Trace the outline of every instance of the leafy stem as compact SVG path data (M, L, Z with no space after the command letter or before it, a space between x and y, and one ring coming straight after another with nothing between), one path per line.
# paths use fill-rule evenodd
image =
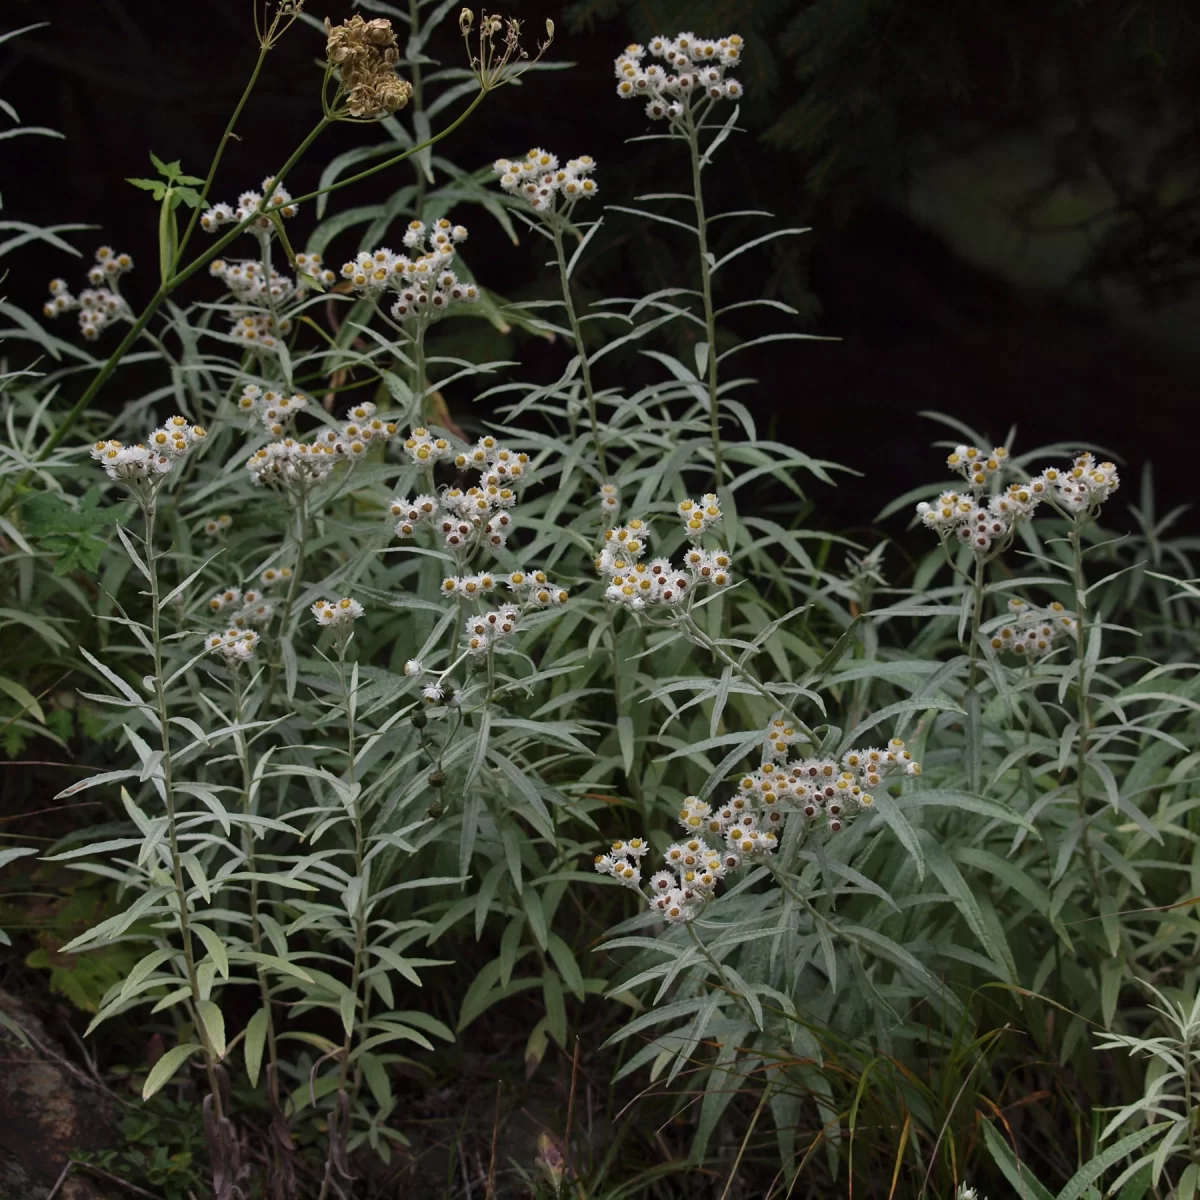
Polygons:
M201 1043L215 1115L219 1121L222 1115L222 1095L216 1071L216 1055L205 1023L200 1017L199 1005L204 997L199 981L190 925L187 889L183 877L172 767L169 718L165 692L160 615L160 592L154 543L156 508L155 498L151 496L143 502L145 567L150 591L154 695L161 740L160 768L167 819L167 833L180 930L195 1025Z

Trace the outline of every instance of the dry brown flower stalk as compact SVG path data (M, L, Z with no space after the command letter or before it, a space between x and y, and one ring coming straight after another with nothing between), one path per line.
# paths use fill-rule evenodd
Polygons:
M412 84L396 75L399 52L396 35L389 21L380 17L369 21L357 14L336 27L326 17L327 43L327 58L330 65L338 70L342 88L346 94L346 110L351 117L362 119L382 117L404 107L412 95Z

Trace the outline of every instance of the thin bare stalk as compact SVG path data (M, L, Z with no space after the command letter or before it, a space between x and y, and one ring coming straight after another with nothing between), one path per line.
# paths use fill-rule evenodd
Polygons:
M718 373L716 343L716 323L713 303L712 262L708 247L706 213L703 200L701 154L699 144L699 130L692 110L688 107L685 127L691 164L703 306L707 343L706 366L710 432L713 456L714 491L719 491L723 480L723 468L719 419Z
M610 481L599 427L597 404L587 353L573 298L563 240L563 221L557 216L551 223L564 305L580 362L581 377L587 402L590 421L599 470L604 484Z

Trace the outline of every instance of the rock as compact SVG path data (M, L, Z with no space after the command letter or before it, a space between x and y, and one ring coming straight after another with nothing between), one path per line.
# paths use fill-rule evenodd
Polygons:
M72 1072L67 1057L36 1016L11 995L0 990L0 1057L5 1061L0 1070L0 1200L46 1200L74 1150L101 1150L118 1144L116 1107L99 1087L89 1087L82 1072ZM83 1173L72 1173L58 1192L55 1200L102 1200L104 1193ZM25 1032L31 1044L24 1045L9 1023Z

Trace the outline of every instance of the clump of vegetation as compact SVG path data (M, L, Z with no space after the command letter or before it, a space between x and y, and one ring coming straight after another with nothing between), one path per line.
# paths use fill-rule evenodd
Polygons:
M1117 466L1080 447L1021 448L945 418L951 487L902 497L880 519L906 513L932 537L915 563L815 526L807 489L848 472L762 435L744 402L734 356L761 343L803 339L786 304L757 297L743 267L804 230L706 207L705 176L738 126L743 39L682 33L627 47L614 61L617 96L639 100L630 135L656 139L678 189L599 207L604 164L545 151L460 167L430 152L500 87L547 63L513 20L461 11L468 66L435 69L422 47L449 8L413 5L404 52L388 18L321 25L286 1L259 32L261 54L227 140L277 39L320 31L326 68L312 80L317 124L232 203L212 199L225 140L202 177L155 157L156 178L132 181L158 205L158 284L141 307L132 300L143 264L103 245L78 296L55 278L42 322L3 304L18 346L0 378L7 434L0 463L0 627L7 748L57 743L90 769L54 800L96 799L51 846L6 837L0 864L69 894L78 875L93 919L28 952L31 967L93 963L61 988L83 1010L97 1058L135 1073L150 1115L126 1120L132 1148L97 1163L141 1187L272 1197L380 1195L433 1154L416 1112L472 1043L492 1054L502 1025L527 1078L563 1063L566 1104L524 1159L500 1153L500 1118L439 1164L489 1195L868 1195L1193 1196L1200 1176L1194 1125L1196 975L1192 918L1196 673L1191 558L1155 511L1147 472L1132 528L1110 529ZM678 279L647 295L582 302L576 276L603 221L656 222L679 241ZM509 304L470 265L484 219L545 242L559 294L549 303ZM561 374L547 385L522 382L519 361L461 356L476 330L567 347ZM292 195L290 173L342 122L370 123L378 141L334 153L312 193ZM157 381L110 416L93 403L136 363ZM372 178L381 198L366 208L330 211L344 186ZM847 462L871 471L870 437L847 432ZM629 387L628 354L658 373ZM752 337L727 328L733 311L753 314ZM71 253L58 229L25 231ZM51 322L77 312L79 340ZM128 1048L149 1030L157 1051Z

